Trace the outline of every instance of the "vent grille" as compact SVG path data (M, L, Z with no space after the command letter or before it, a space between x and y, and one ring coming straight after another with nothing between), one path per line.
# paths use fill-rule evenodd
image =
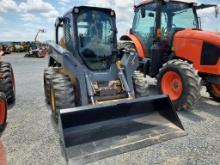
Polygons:
M220 57L220 45L219 47L209 43L204 43L203 46L201 60L201 65L216 65Z

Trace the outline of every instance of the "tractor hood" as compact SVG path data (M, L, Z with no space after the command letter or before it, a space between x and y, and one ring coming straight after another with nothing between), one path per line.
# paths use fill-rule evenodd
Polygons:
M184 29L186 30L179 31L175 33L173 42L173 46L172 48L178 58L184 59L191 62L195 68L197 70L201 73L212 75L220 75L220 35L216 33L212 32L203 31L198 29Z
M187 29L180 31L175 34L175 37L178 38L188 38L201 40L211 44L213 44L217 46L219 45L220 47L220 35L219 33L209 32L197 29Z

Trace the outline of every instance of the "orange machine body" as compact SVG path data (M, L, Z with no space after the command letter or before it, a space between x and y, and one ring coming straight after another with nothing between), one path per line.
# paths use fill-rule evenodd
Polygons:
M187 61L193 64L194 68L200 73L216 75L220 75L220 35L216 33L203 31L201 30L190 29L186 29L181 31L176 32L173 38L172 47L172 52L174 52L175 56L175 58L179 58ZM146 46L142 44L138 37L133 34L129 34L131 35L125 35L121 37L121 40L125 40L133 42L137 51L138 56L141 58L148 57L148 53L144 49ZM219 49L219 50L216 55L216 50L214 53L211 48L210 50L212 51L207 50L204 53L204 46L205 44L209 44ZM217 59L211 64L205 62L211 59Z
M132 41L134 43L137 53L140 58L144 58L146 56L146 52L144 50L144 46L138 38L138 37L133 34L128 34L130 35L125 35L121 36L120 40L128 41Z
M200 30L186 29L176 33L174 36L173 42L173 46L172 48L175 53L175 55L179 58L186 60L190 62L194 65L194 68L200 72L198 73L212 74L216 75L220 75L220 36L216 33L208 32Z

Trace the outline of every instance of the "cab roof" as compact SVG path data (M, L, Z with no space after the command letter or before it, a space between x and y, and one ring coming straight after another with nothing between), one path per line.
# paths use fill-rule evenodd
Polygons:
M197 4L195 1L189 2L184 1L180 0L143 0L142 2L137 5L137 7L147 4L154 2L160 1L169 2L177 2L191 4Z
M92 6L76 6L72 8L68 11L68 12L64 14L64 16L69 13L71 13L75 10L74 9L78 8L80 10L98 10L106 12L111 12L111 11L115 12L113 9L109 8L94 7Z
M188 4L196 7L196 9L202 9L212 7L216 7L217 9L218 5L214 4L200 4L198 5L195 0L191 0L191 2L187 2L182 0L144 0L136 6L134 7L138 7L137 8L143 5L149 4L149 3L161 1L166 2L176 2Z

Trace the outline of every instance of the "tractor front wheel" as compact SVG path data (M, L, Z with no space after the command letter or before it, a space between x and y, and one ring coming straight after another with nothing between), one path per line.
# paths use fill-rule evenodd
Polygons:
M200 96L201 83L201 79L198 75L193 67L188 62L180 60L175 59L168 62L164 64L162 68L160 69L158 77L159 88L162 93L169 96L174 105L177 110L182 110L189 109L199 100Z
M213 99L214 100L218 102L220 102L220 85L218 84L213 84L209 83L206 85L207 89L207 90L210 95Z

